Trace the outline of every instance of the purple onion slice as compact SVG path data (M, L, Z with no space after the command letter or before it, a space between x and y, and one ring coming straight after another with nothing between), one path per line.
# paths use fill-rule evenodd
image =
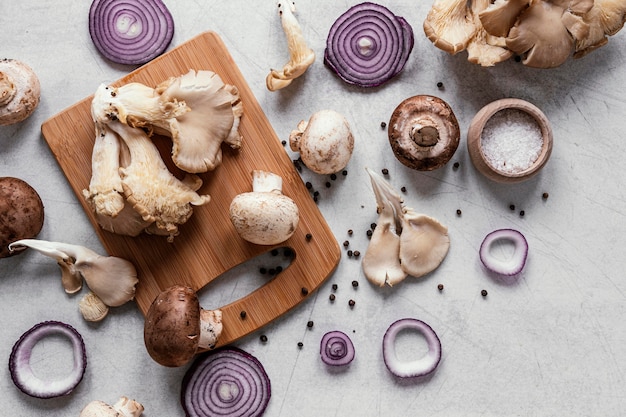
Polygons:
M137 65L143 64L155 58L163 53L173 38L174 30L174 21L168 9L161 0L94 0L89 10L89 32L96 47L105 57L114 62L122 64Z
M479 251L481 261L486 268L493 272L501 275L510 276L520 273L524 268L528 254L529 247L527 241L522 233L513 229L499 229L490 233L484 238ZM497 245L509 243L513 245L513 254L498 256L495 252Z
M327 333L322 337L320 345L320 354L322 361L328 365L335 366L344 366L350 363L355 358L355 348L350 338L344 333L340 331L332 331Z
M412 50L414 43L414 35L411 25L403 18L395 15L388 9L381 5L369 2L364 2L350 8L336 20L329 31L324 57L324 63L346 82L362 87L373 87L381 85L399 73L404 67Z
M12 349L9 360L9 368L12 380L21 391L30 396L38 398L46 399L69 395L82 379L87 365L85 346L81 335L70 325L57 321L47 321L35 325L21 336ZM34 374L30 364L31 355L34 347L39 341L51 335L60 335L68 338L72 344L74 363L70 373L62 378L50 381L41 379Z
M410 318L405 318L396 321L389 326L383 338L383 356L385 364L390 372L397 377L404 378L417 377L426 375L434 371L440 362L442 349L440 341L434 330L427 324L421 320ZM397 358L395 347L395 342L399 333L406 330L416 331L422 334L426 341L428 346L428 351L423 357L410 361L402 361Z
M253 417L263 415L271 396L271 386L269 378L262 364L252 355L240 349L233 347L225 347L203 353L196 359L183 378L181 394L181 403L187 417L216 417L220 416L239 417Z

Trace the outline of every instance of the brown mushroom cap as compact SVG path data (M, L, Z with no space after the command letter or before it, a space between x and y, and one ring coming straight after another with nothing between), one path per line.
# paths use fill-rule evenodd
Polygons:
M436 169L446 164L454 154L459 145L460 137L460 129L455 114L447 103L438 97L427 95L418 95L406 99L399 104L393 112L389 122L388 133L390 144L396 158L405 165L416 170L427 171Z
M146 315L144 327L144 343L149 354L159 364L169 367L177 367L186 364L193 358L197 351L200 338L200 306L198 298L195 292L192 288L180 285L175 285L161 292L152 303Z
M34 188L24 181L20 179L12 177L0 177L0 258L8 257L22 252L24 248L8 251L9 244L18 240L36 237L42 229L44 220L44 207L40 197Z

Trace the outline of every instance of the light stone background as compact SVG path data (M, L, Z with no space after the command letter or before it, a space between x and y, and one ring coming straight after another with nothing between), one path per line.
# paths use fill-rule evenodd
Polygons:
M342 111L351 123L357 142L347 176L324 188L325 178L303 171L302 177L321 191L319 206L340 243L347 239L347 229L355 230L349 246L364 252L367 246L366 230L376 219L374 197L364 168L389 169L389 181L398 188L406 185L406 204L447 224L452 242L448 257L436 272L421 279L408 279L396 288L374 288L364 278L358 260L343 255L338 268L321 289L288 314L236 344L257 357L266 368L273 386L267 416L619 416L626 405L626 283L623 260L626 243L624 175L626 116L626 34L618 33L607 45L581 60L571 60L555 70L530 69L512 61L487 69L468 63L464 52L452 57L434 47L425 37L421 26L430 6L430 1L381 1L413 26L416 45L402 74L382 87L368 90L347 86L322 64L326 35L335 18L358 1L298 1L298 17L305 36L319 58L306 74L285 91L267 92L264 80L270 67L281 67L287 60L286 44L273 1L166 1L177 27L170 49L206 30L216 31L224 40L280 138L286 138L300 120L325 107ZM142 340L143 317L133 303L116 309L98 326L83 322L77 310L78 296L65 296L59 282L59 270L53 261L33 252L0 261L0 382L3 416L75 416L93 398L113 402L123 394L144 403L147 417L183 416L179 403L180 382L187 368L171 369L158 366L146 354ZM43 121L92 93L100 83L116 80L135 68L108 63L94 48L87 29L89 0L11 1L0 2L0 57L22 59L34 68L42 83L42 102L34 115L22 124L0 128L0 175L21 177L37 189L46 205L46 221L40 238L79 244L101 251L101 245L39 130ZM499 185L486 180L472 167L465 145L465 133L474 114L491 100L516 96L538 105L551 121L554 132L554 148L551 160L538 177L520 185ZM32 399L15 389L6 366L13 342L32 325L45 320L60 320L74 325L85 339L89 361L84 380L70 396L51 400ZM451 165L429 174L412 171L395 160L380 125L402 99L418 94L436 94L454 108L464 135L454 160L461 164L456 172ZM391 376L382 361L381 338L390 323L405 316L426 320L440 335L444 354L437 371L426 379L401 381ZM486 274L476 253L485 234L503 226L523 231L530 245L528 264L517 280L501 280ZM260 285L255 265L247 265L202 293L204 305L223 305ZM319 360L319 340L326 331L337 329L350 334L356 347L356 360L343 371L330 370ZM34 366L49 374L61 374L71 360L65 341L52 338L37 348ZM423 351L423 342L415 335L403 335L398 345L402 359ZM332 283L339 286L336 303L328 303ZM348 299L357 300L354 309L348 308ZM260 333L268 336L266 345L259 341ZM355 291L350 284L353 279L361 283Z

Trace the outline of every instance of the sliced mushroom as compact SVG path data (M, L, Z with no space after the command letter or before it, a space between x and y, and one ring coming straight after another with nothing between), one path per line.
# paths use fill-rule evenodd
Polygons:
M159 364L169 367L178 367L186 364L201 350L213 349L216 345L222 330L222 312L218 310L205 310L200 307L197 295L192 288L181 285L175 285L161 292L152 303L146 315L144 327L144 342L149 355Z
M460 137L460 128L454 112L448 104L440 98L428 95L418 95L406 99L398 105L392 114L388 128L388 135L390 144L395 156L400 162L409 167L418 170L427 171L436 169L446 164L454 154L459 145Z
M426 215L416 213L412 208L405 207L401 197L386 180L371 170L367 169L376 198L379 217L362 263L362 268L367 279L374 284L381 286L387 285L392 286L398 283L408 276L420 277L433 271L439 266L448 253L450 242L447 228L435 219Z
M38 78L34 71L26 64L20 61L13 59L0 59L0 126L9 125L21 122L30 116L38 106L40 99L40 83Z

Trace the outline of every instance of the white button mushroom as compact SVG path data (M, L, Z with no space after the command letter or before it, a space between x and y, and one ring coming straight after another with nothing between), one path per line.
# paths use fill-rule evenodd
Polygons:
M310 118L308 122L303 120L298 124L297 129L292 131L289 138L290 148L294 151L300 152L301 159L308 168L319 174L331 174L340 171L346 167L351 157L354 147L354 138L348 122L345 117L336 111L327 109L315 112Z
M230 206L230 219L238 233L244 240L261 245L274 245L284 242L293 235L299 222L299 211L295 202L290 198L282 194L282 178L278 175L270 172L253 170L252 192L241 193L234 198Z
M34 111L38 105L40 100L40 83L34 71L27 65L20 61L12 59L0 59L0 126L14 124L22 121L29 117Z

